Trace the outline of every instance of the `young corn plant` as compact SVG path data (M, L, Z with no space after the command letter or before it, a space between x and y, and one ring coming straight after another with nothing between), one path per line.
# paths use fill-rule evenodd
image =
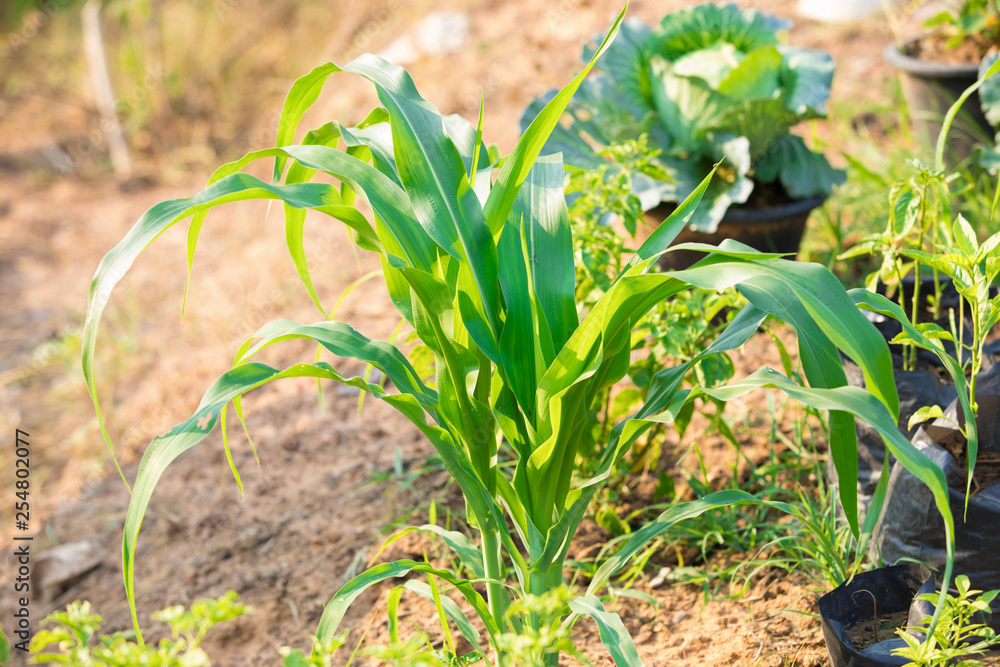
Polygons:
M985 339L1000 320L1000 297L990 291L1000 276L1000 232L994 233L981 243L972 225L960 213L952 221L949 206L937 212L933 224L943 229L938 242L930 248L904 246L897 251L902 256L950 279L959 297L958 315L951 311L949 331L934 323L916 324L902 307L880 295L860 290L851 290L851 298L861 307L897 321L902 325L902 331L893 342L929 351L936 355L956 387L962 418L960 429L967 441L966 450L967 468L966 503L971 491L978 450L976 383L983 364ZM943 150L950 127L963 102L989 78L1000 74L1000 60L984 72L976 82L966 89L949 110L937 142L936 167L939 172L943 169ZM911 416L908 426L944 415L940 407L928 406L920 409ZM996 187L989 218L993 217L1000 203L1000 183ZM965 340L967 312L972 337ZM941 341L948 340L954 344L954 350L948 350Z
M952 529L943 474L899 435L893 419L899 408L887 346L829 271L819 265L791 262L728 241L719 247L695 246L708 256L691 269L671 274L648 273L649 267L691 217L708 183L708 178L637 251L582 320L576 307L572 240L563 189L564 169L559 155L538 156L572 95L595 63L591 62L539 112L508 156L494 162L482 141L483 114L476 129L458 116L443 116L420 96L407 72L373 55L364 55L345 66L320 65L294 84L281 114L276 147L257 151L218 169L202 193L153 206L102 262L93 281L84 339L83 368L99 415L93 363L99 320L112 290L144 248L174 224L191 216L188 249L192 254L209 208L233 200L266 199L283 202L289 252L323 317L308 325L283 320L264 325L237 353L234 367L216 380L190 418L154 439L147 448L134 483L123 534L123 576L136 630L134 571L139 528L157 482L175 457L204 440L232 403L242 420L242 395L268 382L288 377L323 378L354 386L400 411L430 440L467 501L467 520L480 539L432 526L422 528L444 539L471 577L410 559L380 564L353 578L330 598L315 634L322 646L332 640L349 605L367 588L391 578L420 574L464 598L484 626L494 665L514 665L507 634L538 636L546 626L570 629L580 616L594 618L609 654L620 667L643 664L619 616L604 609L596 593L650 539L682 520L722 506L758 500L732 489L672 508L635 534L599 569L585 594L569 601L552 619L522 603L563 587L566 552L594 494L638 436L678 414L701 390L679 389L693 363L744 344L769 312L797 327L809 389L768 368L729 385L704 390L722 401L770 385L831 414L831 444L841 477L849 480L856 461L853 414L870 421L888 441L891 450L933 488L951 540ZM650 307L693 286L712 290L737 285L749 302L720 336L692 359L653 375L643 406L614 426L590 474L577 473L577 444L596 396L623 377L629 367L631 329ZM303 222L308 209L348 225L359 247L378 254L391 303L433 355L433 377L426 382L401 347L368 338L346 323L328 320L306 262ZM293 144L298 123L329 77L345 72L372 81L382 104L358 128L329 123ZM291 338L312 340L337 356L375 365L390 382L386 387L344 375L327 362L301 363L281 370L253 360L258 351ZM846 387L838 347L864 370L869 391ZM241 172L246 165L266 157L275 160L271 183ZM857 532L855 483L842 484L844 510ZM624 10L593 57L599 58L618 31ZM371 218L352 204L362 197L371 208ZM558 664L558 649L544 654L545 665ZM322 173L341 185L311 180Z

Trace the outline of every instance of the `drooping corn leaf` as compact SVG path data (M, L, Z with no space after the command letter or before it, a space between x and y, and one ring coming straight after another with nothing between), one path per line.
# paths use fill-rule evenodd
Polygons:
M254 199L275 199L283 201L294 207L323 209L341 200L334 187L328 184L306 183L275 187L242 172L225 177L191 198L165 201L147 211L119 244L103 258L92 281L83 338L82 364L85 380L96 410L101 431L112 455L114 451L112 440L106 428L98 399L94 369L94 357L97 329L104 309L116 284L123 278L135 259L154 239L179 220L226 202ZM125 475L118 469L123 481Z
M931 624L936 624L946 596L953 566L953 549L954 523L949 504L947 483L942 471L900 433L895 423L895 418L881 401L870 393L855 387L841 387L830 389L818 389L802 387L781 374L769 369L762 369L741 380L735 381L726 386L699 390L721 400L733 400L753 389L768 387L780 389L797 400L818 409L845 412L855 415L875 428L884 439L890 451L931 490L937 507L942 514L948 547L943 590ZM599 568L588 589L589 594L598 591L611 576L627 563L629 559L651 539L682 520L695 517L709 510L723 506L750 502L764 505L796 515L797 509L791 505L761 500L740 490L729 490L710 494L701 499L673 507L632 535L623 547ZM871 530L874 522L866 522L866 529Z
M963 366L951 355L946 352L940 342L929 338L913 325L909 318L899 305L882 295L862 289L853 289L847 293L859 307L890 317L900 323L907 337L917 346L935 354L941 362L954 383L959 404L963 412L967 439L967 457L968 463L967 476L966 503L970 494L974 468L978 454L978 429L969 400L969 391Z
M642 663L639 658L637 650L628 631L617 614L606 611L598 598L592 595L588 594L569 601L569 607L574 613L588 616L594 620L597 624L602 643L608 651L616 666L641 667Z
M406 576L412 572L429 574L446 581L457 589L485 623L486 630L492 641L499 632L498 626L494 623L484 600L468 581L454 577L449 571L436 569L428 565L409 560L402 560L389 563L379 564L354 578L338 591L324 610L316 635L322 641L327 641L336 634L337 629L347 609L354 600L371 586L387 579Z
M485 654L480 644L480 635L456 602L450 596L442 595L438 597L445 613L455 624L459 631L472 647L481 654ZM408 580L404 585L405 589L410 590L434 603L435 599L431 587L423 582L416 580Z

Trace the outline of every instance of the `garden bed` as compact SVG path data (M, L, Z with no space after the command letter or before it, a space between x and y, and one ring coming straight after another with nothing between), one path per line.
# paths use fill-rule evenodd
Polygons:
M137 602L143 623L154 610L235 588L257 612L217 629L204 646L220 665L274 665L280 645L306 647L323 607L349 571L359 571L377 551L385 529L434 497L443 509L462 510L442 471L428 460L434 451L404 419L376 401L367 401L363 418L356 415L356 397L327 386L325 413L318 410L312 385L304 383L265 389L247 400L249 424L263 461L258 469L233 420L234 457L243 475L246 496L242 501L229 473L218 433L168 471L153 498L138 545ZM121 573L121 529L128 496L109 463L79 373L79 326L89 278L100 257L152 202L193 192L205 175L165 177L155 190L122 193L114 185L43 172L3 171L0 186L0 294L7 305L0 314L0 328L6 333L1 402L5 422L29 426L39 450L34 465L36 548L93 538L104 555L100 566L55 599L33 606L34 619L75 599L88 599L107 621L106 632L130 626ZM316 318L280 245L280 224L261 207L240 206L211 218L204 232L185 321L177 319L183 290L184 237L174 232L159 242L163 252L141 259L112 305L99 347L99 383L128 479L135 479L136 457L151 437L186 416L209 380L223 370L237 343L260 324L279 316L308 321ZM765 569L739 599L725 599L726 585L708 601L701 586L654 585L657 569L676 566L676 555L666 553L635 586L659 604L623 598L617 606L647 665L822 665L827 660L817 622L811 617L814 592L808 582ZM468 77L455 86L452 60L420 62L412 69L427 96L473 118L483 88L491 107L491 135L512 144L519 108L576 66L578 44L620 7L606 1L558 3L554 9L529 9L524 2L474 8ZM843 95L873 96L872 77L882 73L879 32L873 25L829 30L801 20L795 28L799 45L831 50L841 66L835 84ZM357 265L341 230L317 225L306 230L325 255L318 270L332 294L378 264L365 256ZM371 336L386 337L397 323L381 289L366 284L346 302L339 316ZM385 641L385 586L355 603L344 623L357 637L375 613L369 638ZM710 479L720 486L729 475L734 449L717 435L700 439ZM757 335L737 359L738 375L766 364L780 369L782 360L766 337ZM762 457L770 445L767 423L755 422L744 446L749 459ZM390 557L439 556L432 544L412 538L392 545ZM592 625L580 623L579 644L598 665L606 658ZM582 526L580 554L593 554L609 535L589 521ZM429 627L434 610L423 600L404 598L403 613ZM532 49L506 44L504 37L514 24L537 26L528 37ZM356 87L341 91L336 104L367 108ZM680 3L635 8L646 21ZM0 616L8 619L13 603L6 588L0 592ZM767 10L791 16L794 0L779 0ZM748 399L760 413L768 410L765 393ZM298 359L306 348L290 346L280 360ZM17 128L18 141L30 143L31 129ZM709 566L725 567L721 555L713 555ZM375 35L374 50L392 41ZM8 538L11 522L4 520L0 534ZM237 294L231 303L218 294Z

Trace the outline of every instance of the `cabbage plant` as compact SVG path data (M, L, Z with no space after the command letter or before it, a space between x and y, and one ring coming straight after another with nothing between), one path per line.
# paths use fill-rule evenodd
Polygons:
M602 165L599 148L649 135L651 147L661 150L660 165L671 178L657 181L641 174L633 176L633 188L647 211L662 202L680 202L694 190L712 165L726 158L706 195L708 202L692 216L689 225L712 233L730 205L746 203L751 194L766 205L827 194L845 179L844 171L833 169L823 155L811 150L789 129L804 120L824 117L835 63L826 52L801 49L778 42L777 31L788 29L791 23L751 9L741 10L735 5L705 4L666 15L655 29L633 19L624 24L620 36L568 106L568 123L554 131L542 153L562 152L567 164L588 169ZM524 113L521 126L527 126L555 91L534 101Z
M642 664L619 616L604 609L599 596L604 584L651 538L677 522L724 505L757 501L745 492L723 491L671 509L637 533L597 573L586 592L543 615L524 603L565 587L564 564L572 539L593 495L638 436L670 420L700 393L679 386L694 363L744 344L769 312L793 325L799 333L801 358L811 387L804 387L767 368L711 393L723 401L760 386L774 386L831 414L833 454L844 479L857 470L853 414L868 420L882 432L894 453L933 488L951 537L951 520L943 474L899 435L893 419L899 408L888 347L828 270L816 264L790 262L728 241L719 247L697 246L707 257L689 270L668 274L647 271L693 214L708 185L711 173L639 249L583 319L577 314L572 240L563 188L565 170L559 155L538 156L570 98L619 30L622 14L584 69L542 109L509 154L494 161L483 142L483 113L476 128L458 116L443 116L420 95L407 72L373 55L364 55L344 66L323 64L295 82L285 102L275 148L256 151L217 170L204 190L190 198L163 202L150 209L101 263L92 283L84 336L83 369L99 415L93 360L99 321L113 289L137 257L160 233L190 217L188 249L192 256L209 209L234 200L262 199L282 201L289 253L323 316L311 325L282 320L266 324L238 350L233 368L218 378L189 419L156 437L147 448L137 472L125 521L122 550L125 585L136 629L134 568L140 527L156 483L176 457L204 440L232 404L242 420L241 395L268 382L289 377L326 379L351 385L392 406L409 419L433 445L464 496L474 539L433 525L415 528L439 537L456 553L456 569L439 569L410 559L374 565L332 594L315 634L321 646L331 642L349 605L368 587L396 577L424 575L429 585L421 589L492 664L511 665L510 634L537 635L543 628L571 628L578 617L594 618L606 648L618 666ZM577 471L577 446L595 397L623 377L629 366L631 328L652 306L693 286L715 289L737 285L749 302L720 336L691 359L654 375L643 406L616 425L586 477ZM307 209L349 226L358 247L378 255L390 303L433 355L433 372L421 374L414 350L369 338L345 322L329 321L309 271L302 231ZM330 76L361 75L375 86L381 105L355 128L329 122L294 142L298 124ZM334 365L322 361L277 368L253 360L258 351L291 339L313 340L337 357L358 360L381 370L390 383L384 386L342 374ZM866 374L868 390L846 387L837 349L855 360ZM241 171L261 158L275 160L270 183ZM448 594L462 596L485 630L485 642ZM844 483L844 507L857 533L855 483ZM544 664L557 665L559 645L545 653Z

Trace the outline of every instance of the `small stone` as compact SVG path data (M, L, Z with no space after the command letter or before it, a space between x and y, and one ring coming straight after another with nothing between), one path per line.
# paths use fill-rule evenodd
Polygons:
M667 575L671 572L672 568L668 567L662 567L658 572L656 576L651 580L649 585L651 589L656 589L661 587L665 584Z

